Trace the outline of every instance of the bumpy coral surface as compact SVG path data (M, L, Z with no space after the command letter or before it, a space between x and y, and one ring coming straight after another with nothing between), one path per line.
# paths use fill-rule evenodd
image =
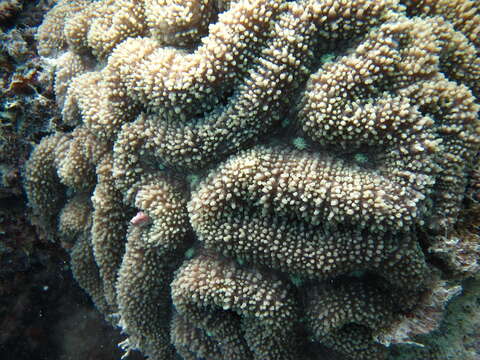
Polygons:
M177 354L186 359L318 359L311 350L321 344L353 359L384 359L389 344L413 341L413 336L431 331L439 324L445 303L461 290L459 281L478 272L478 228L467 225L473 213L478 214L478 179L480 67L480 9L476 1L318 0L120 0L61 0L47 15L38 33L39 53L55 65L55 92L66 132L57 131L39 142L26 166L25 185L33 211L43 217L45 229L55 234L70 249L73 274L108 320L129 335L123 345L127 351L139 349L153 359L174 359Z

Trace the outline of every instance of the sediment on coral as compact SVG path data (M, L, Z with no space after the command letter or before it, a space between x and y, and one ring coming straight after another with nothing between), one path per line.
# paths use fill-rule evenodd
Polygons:
M311 348L324 345L351 359L385 359L390 344L406 342L437 327L448 300L459 292L461 279L477 274L478 228L472 225L472 213L478 213L479 89L478 5L473 2L370 0L242 0L234 1L196 0L174 1L167 0L73 1L62 0L49 12L38 32L39 53L55 67L55 93L63 125L37 145L26 166L25 186L33 211L59 232L60 240L71 253L73 273L107 319L128 334L123 346L127 352L138 349L153 359L268 359L318 359Z

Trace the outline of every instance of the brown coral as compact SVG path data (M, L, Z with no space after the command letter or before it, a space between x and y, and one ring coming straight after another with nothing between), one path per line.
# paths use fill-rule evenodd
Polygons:
M229 161L205 180L194 194L189 206L190 218L194 229L205 246L232 257L236 257L254 264L258 263L293 274L324 279L357 270L371 270L383 275L394 284L401 284L405 287L420 286L426 271L424 257L411 233L402 231L402 227L408 225L408 220L402 221L402 213L409 217L415 212L415 202L410 200L409 193L404 196L380 181L365 183L370 174L357 168L358 173L351 171L345 164L332 159L289 150L257 148L240 154Z
M232 261L208 254L203 254L183 264L172 283L172 297L175 308L182 316L192 322L191 326L207 333L217 344L223 359L298 359L298 346L295 342L295 325L297 309L288 285L277 279L259 271L240 267Z
M355 359L385 359L385 352L379 344L373 343L371 329L378 330L389 326L394 316L395 308L392 295L370 283L364 283L356 279L345 279L339 283L325 284L309 292L309 299L306 310L307 318L307 323L316 339L344 353L355 353Z
M469 38L471 42L475 44L477 48L480 48L480 16L477 5L474 0L401 0L407 7L408 12L413 15L419 15L430 16L439 15L441 16L450 22L460 31Z
M139 348L154 359L173 359L175 351L187 359L297 359L309 345L306 339L329 346L351 358L383 358L386 349L377 341L393 338L408 342L408 337L394 337L408 313L414 319L408 324L420 324L429 294L446 286L442 279L477 271L460 262L479 240L452 242L461 227L458 220L474 206L463 199L470 192L469 177L479 146L478 96L480 67L475 31L477 7L469 2L464 6L439 2L435 9L426 1L360 0L243 0L228 2L208 0L105 0L93 2L59 2L39 31L41 55L56 56L56 93L64 124L73 130L43 139L27 164L26 185L31 205L54 225L62 200L69 199L59 219L60 238L73 241L72 259L74 274L109 320L128 333L125 350ZM448 296L438 301L435 314L440 314ZM453 249L454 255L444 259L444 249ZM65 186L70 190L61 194L58 187Z

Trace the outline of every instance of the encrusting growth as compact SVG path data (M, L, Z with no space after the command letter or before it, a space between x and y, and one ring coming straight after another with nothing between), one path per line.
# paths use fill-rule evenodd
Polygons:
M385 359L389 344L414 341L410 337L434 330L448 300L460 291L460 279L478 273L478 228L470 224L478 212L478 179L480 66L479 53L480 26L478 2L471 0L233 0L61 0L47 15L38 32L38 53L54 65L56 100L64 121L35 147L25 167L25 188L34 215L52 238L57 238L70 253L73 274L108 321L128 335L122 345L127 352L138 349L152 359L258 360L271 359L320 360L315 348L322 344L350 359Z

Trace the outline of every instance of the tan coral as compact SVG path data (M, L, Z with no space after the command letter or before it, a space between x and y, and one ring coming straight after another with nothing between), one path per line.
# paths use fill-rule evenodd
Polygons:
M440 15L453 24L456 28L467 36L476 46L480 51L480 15L478 11L478 7L475 0L403 0L409 12L414 15L422 15L427 16Z
M77 190L92 189L96 181L96 174L95 170L96 166L107 150L105 144L98 140L94 134L84 127L78 127L70 134L65 136L69 139L56 147L55 160L58 174L61 179L62 183Z
M70 46L79 51L91 50L96 57L103 58L111 52L114 47L122 41L129 37L142 36L146 30L145 26L143 10L143 0L104 0L106 1L91 2L83 9L66 20L64 33Z
M477 230L466 214L476 213L476 172L471 171L479 145L478 101L480 70L477 35L478 4L471 2L372 0L136 0L62 1L49 13L38 33L40 54L56 67L55 91L63 121L52 135L39 142L27 163L25 187L34 212L53 230L59 224L58 238L71 248L71 262L75 277L110 322L121 327L128 337L123 345L127 352L137 348L153 359L174 359L178 354L187 359L294 359L317 360L309 348L326 345L352 357L381 358L386 351L380 343L409 342L426 319L423 333L436 327L444 306L435 307L433 320L424 300L430 292L453 294L444 282L432 283L433 273L452 281L477 271L472 263L478 243ZM406 333L401 335L403 320L414 314ZM384 330L386 321L399 326ZM306 313L299 304L308 304Z
M207 358L213 360L222 360L223 356L219 346L214 339L211 339L205 331L195 327L192 323L182 316L177 313L175 313L172 319L171 330L171 339L178 353L186 360L195 360L199 357Z
M295 344L294 324L296 311L296 305L289 294L290 288L281 281L251 269L244 269L230 261L211 254L202 254L183 264L172 283L172 297L176 310L193 322L194 326L212 333L212 337L216 340L224 358L235 359L263 359L267 357L274 359L295 359L299 356ZM242 315L240 319L232 314ZM240 322L244 331L240 331Z
M448 47L447 54L455 53L456 49L467 49L469 44L452 41L444 41L444 37L453 36L451 27L441 21L404 19L398 22L386 24L371 34L352 54L326 66L310 78L301 108L299 119L306 133L324 146L333 146L350 151L364 147L377 147L381 152L381 158L376 168L406 189L418 190L422 198L434 191L435 209L443 219L441 226L451 226L459 211L456 206L465 190L465 183L463 179L478 145L477 113L478 107L470 90L447 79L446 75L458 81L460 77L439 65L453 60L442 59L442 47ZM466 84L477 78L480 62L473 56L471 47L466 57L474 59L462 71ZM430 117L413 120L412 115L419 111ZM437 220L433 215L431 227L436 227ZM387 89L396 96L384 95Z
M349 358L357 360L366 359L385 359L385 349L375 342L375 331L388 327L395 317L395 307L392 295L370 283L365 283L356 279L347 279L340 283L325 284L309 291L306 308L307 318L307 326L315 338L345 354ZM361 349L355 342L362 343Z
M351 169L344 163L328 158L295 151L264 148L256 148L240 154L230 160L207 178L193 195L189 207L191 223L205 246L232 257L238 257L251 263L260 263L272 268L307 277L326 278L343 274L356 270L371 270L387 278L393 284L407 288L421 286L423 277L427 271L423 257L410 233L401 231L414 219L409 216L417 210L409 194L389 187L383 179L371 179L367 172L359 168ZM408 268L399 264L404 261L408 264ZM368 228L368 236L362 230Z
M55 92L57 104L62 109L65 105L65 99L68 90L72 84L72 80L77 76L91 69L93 65L91 57L82 56L73 52L67 52L60 57L59 57L55 63L57 69L55 73Z
M92 205L90 199L84 194L78 194L70 199L62 210L59 222L59 230L63 237L65 246L70 252L70 263L74 277L80 285L88 292L96 306L104 315L108 316L112 314L112 310L105 299L103 287L103 281L100 275L99 270L94 257L91 239L92 213Z
M158 40L163 44L182 46L192 45L208 32L208 25L214 21L217 14L217 1L213 0L177 0L173 1L161 0L145 0L145 21L152 37Z
M73 15L77 12L83 10L89 4L89 0L74 0L70 1L59 1L53 9L49 12L47 14L37 33L39 43L38 50L39 54L43 56L54 56L67 48L67 37L65 33L65 22Z
M92 224L92 205L88 196L83 193L79 193L68 201L66 205L62 209L59 218L58 230L61 234L63 239L73 241L81 234L88 233ZM68 245L68 242L64 243Z
M79 285L88 292L98 310L108 318L113 312L109 306L105 298L103 288L103 284L93 253L91 239L87 233L83 233L77 238L73 247L70 253L70 265L74 276Z
M107 155L102 159L97 168L98 181L91 199L94 208L93 215L93 222L91 231L92 237L92 245L94 252L95 261L99 269L99 272L102 279L105 297L108 304L114 309L118 310L116 287L118 274L125 251L126 237L128 222L128 218L131 212L123 203L122 195L114 186L111 173L112 169L112 157Z
M61 184L56 171L56 153L55 151L58 146L62 146L67 140L66 136L61 134L57 134L44 138L32 153L26 165L26 176L25 186L30 206L35 210L33 211L46 219L57 213L61 205L64 187Z
M361 29L393 16L387 9L390 2L383 2L371 7L369 2L358 1L358 12L347 13L344 22L338 20L343 14L333 14L331 19L325 19L325 13L332 13L328 3L318 9L313 2L303 4L307 9L308 22L299 16L301 9L295 5L279 17L276 28L270 28L273 17L282 10L277 1L259 1L250 4L245 2L234 3L228 12L220 14L218 23L210 27L208 36L204 38L201 46L193 53L158 46L157 42L148 38L129 39L116 48L103 71L100 98L108 97L108 104L104 104L99 112L89 113L84 112L84 121L99 129L97 117L107 126L118 129L120 122L131 119L135 103L146 107L152 114L139 116L133 126L140 129L125 128L125 137L130 136L129 132L144 132L146 127L159 128L158 140L153 138L158 148L157 161L186 169L202 167L261 135L280 120L280 115L290 105L289 98L281 95L293 92L306 75L304 67L313 61L307 47L314 45L314 32L321 32L314 25L328 28L330 22L343 24L346 36L358 33ZM226 90L240 82L237 95L225 100ZM274 40L267 42L268 46L258 54L256 50L270 32ZM82 91L75 95L81 99L69 103L82 103L81 97L90 98L91 91ZM227 105L219 111L210 111L221 101L227 101ZM289 36L294 28L300 32L297 38ZM242 47L238 48L238 38L242 38ZM277 73L284 73L284 77L278 77ZM75 88L84 87L80 82Z

